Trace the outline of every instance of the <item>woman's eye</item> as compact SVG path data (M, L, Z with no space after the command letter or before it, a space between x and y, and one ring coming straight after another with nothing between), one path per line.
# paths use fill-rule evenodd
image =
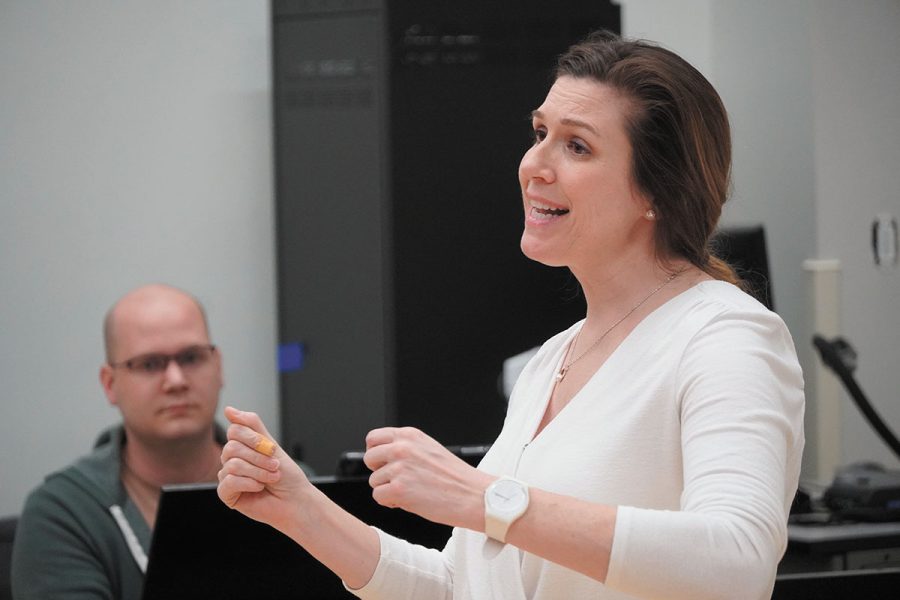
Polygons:
M577 154L582 155L590 154L590 150L586 145L581 142L577 140L573 140L569 142L569 146L573 153Z
M533 138L535 143L543 141L546 137L546 131L542 128L533 128Z

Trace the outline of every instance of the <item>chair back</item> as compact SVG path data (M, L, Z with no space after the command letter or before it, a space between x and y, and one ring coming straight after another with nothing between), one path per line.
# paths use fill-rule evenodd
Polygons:
M11 583L11 564L13 544L18 520L18 516L9 516L0 518L0 600L12 600Z

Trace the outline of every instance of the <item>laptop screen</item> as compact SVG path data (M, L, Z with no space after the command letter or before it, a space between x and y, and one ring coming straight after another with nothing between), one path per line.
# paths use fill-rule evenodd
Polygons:
M144 584L143 600L168 600L210 598L221 600L256 600L352 598L338 578L288 537L267 525L254 521L227 507L218 499L215 483L164 487L159 505ZM338 504L367 523L409 541L431 547L443 547L451 532L449 527L433 523L399 509L389 509L375 504L366 478L315 478L312 482Z

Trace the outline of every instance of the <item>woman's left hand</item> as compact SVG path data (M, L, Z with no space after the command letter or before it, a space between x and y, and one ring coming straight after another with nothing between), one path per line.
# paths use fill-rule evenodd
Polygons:
M364 462L373 472L369 479L375 501L384 506L403 509L435 522L480 531L484 529L484 490L496 478L471 466L418 429L410 427L396 428L389 427L372 430L367 436Z

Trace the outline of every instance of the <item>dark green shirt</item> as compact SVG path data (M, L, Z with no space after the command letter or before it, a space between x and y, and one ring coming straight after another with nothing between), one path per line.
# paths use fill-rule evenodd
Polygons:
M151 532L136 506L129 498L120 480L121 451L124 434L122 426L103 434L93 452L66 468L49 476L27 499L17 527L12 560L11 578L14 600L140 600L144 574L138 560L149 552ZM129 528L140 548L131 549L124 533ZM114 515L117 511L128 524L120 526ZM224 444L224 433L217 427L217 438Z

